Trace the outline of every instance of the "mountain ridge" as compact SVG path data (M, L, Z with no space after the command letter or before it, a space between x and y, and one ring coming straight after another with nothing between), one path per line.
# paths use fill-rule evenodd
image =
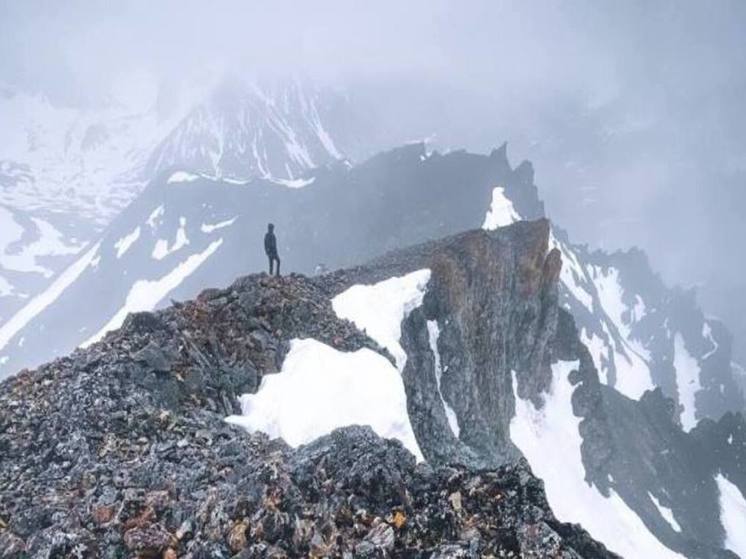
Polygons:
M240 412L237 397L242 391L260 396L267 381L292 374L283 368L296 348L290 339L307 337L349 359L373 351L390 368L394 359L374 340L339 315L329 294L339 291L345 279L338 274L316 278L249 276L236 280L230 288L206 290L197 298L154 313L131 314L120 331L111 332L91 347L0 383L0 478L3 557L56 555L115 556L123 551L148 556L173 555L195 557L328 555L371 557L402 554L474 557L485 553L558 554L569 557L616 557L577 526L557 522L546 503L541 486L524 462L478 470L458 465L419 464L400 442L380 439L370 428L347 427L294 450L261 434L250 435L223 422L226 415ZM476 231L414 249L425 262L444 252L457 261L481 245L515 250L505 271L509 276L527 249L513 244L521 237L504 232ZM546 225L515 224L514 231L537 231L536 240L546 248ZM520 280L535 286L533 274ZM408 258L406 266L419 265Z

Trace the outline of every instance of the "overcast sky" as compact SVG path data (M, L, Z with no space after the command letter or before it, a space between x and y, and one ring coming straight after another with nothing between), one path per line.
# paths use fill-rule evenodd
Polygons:
M146 103L159 88L204 82L228 70L244 75L302 73L320 81L373 92L393 142L434 133L440 145L485 150L507 139L514 162L527 157L535 163L537 182L553 217L568 228L575 239L608 248L642 246L669 282L698 286L707 310L728 320L741 338L746 338L745 271L743 241L746 236L746 1L514 1L323 1L307 2L191 1L109 2L0 0L0 81L45 93L59 104L95 103L111 97L130 103Z

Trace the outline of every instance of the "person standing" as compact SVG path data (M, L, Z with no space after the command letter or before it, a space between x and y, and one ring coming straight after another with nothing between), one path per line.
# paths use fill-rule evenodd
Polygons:
M265 252L269 260L269 271L270 277L273 273L274 268L273 264L276 262L276 275L280 276L280 259L277 250L277 244L276 237L274 233L274 225L269 222L267 232L264 238L264 242Z

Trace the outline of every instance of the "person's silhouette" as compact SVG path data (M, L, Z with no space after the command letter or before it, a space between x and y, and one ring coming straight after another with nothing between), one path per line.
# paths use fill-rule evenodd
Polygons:
M274 225L269 222L267 232L264 238L264 242L265 252L269 260L269 274L272 275L274 267L273 265L276 261L277 266L275 275L280 276L280 259L277 250L277 244L274 232Z

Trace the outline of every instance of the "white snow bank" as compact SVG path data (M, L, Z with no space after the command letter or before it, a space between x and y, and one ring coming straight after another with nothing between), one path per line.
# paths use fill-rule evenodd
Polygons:
M411 311L421 305L431 273L429 269L422 269L400 277L394 277L372 285L356 285L335 297L332 301L334 311L341 318L350 320L360 329L366 331L368 335L392 354L400 371L404 369L406 361L406 354L400 344L401 332L401 323Z
M116 256L119 260L129 249L138 239L140 235L141 230L138 225L132 232L119 239L114 245L114 247L117 251Z
M659 500L653 494L649 492L648 494L658 510L661 515L671 526L676 532L681 532L681 527L675 519L672 509L661 504Z
M47 289L33 298L0 328L0 349L2 349L14 335L60 296L83 272L91 263L98 251L100 244L96 244L80 258L60 274Z
M455 437L458 438L460 433L460 429L457 416L455 412L445 399L442 393L441 386L442 367L439 353L437 343L440 334L440 330L437 321L431 319L427 324L430 348L434 356L434 365L438 394L443 405L448 423L451 430Z
M736 485L731 482L720 473L715 478L719 491L719 501L721 512L721 521L726 533L724 546L741 557L746 559L746 531L744 528L746 525L746 500Z
M699 377L700 373L700 368L698 362L687 350L681 333L676 332L674 339L674 366L676 374L676 381L679 398L679 402L683 409L681 413L681 420L682 426L685 431L689 431L696 426L697 422L695 415L696 408L695 401L696 394L701 388Z
M512 384L517 408L510 424L510 437L528 460L534 473L544 481L547 500L559 521L580 523L596 539L602 542L612 551L629 558L646 557L665 558L684 557L667 548L650 533L640 519L614 491L607 499L585 480L585 472L580 453L581 438L579 432L580 418L574 416L571 403L573 389L567 377L570 372L578 366L578 362L559 362L552 366L553 379L551 391L545 395L545 405L538 411L531 402L518 397L515 377Z
M493 230L497 228L509 225L522 219L514 208L511 200L505 196L505 191L503 187L497 187L493 189L491 205L486 215L482 228L488 230Z
M586 347L590 353L598 373L600 381L605 384L608 384L608 371L609 353L611 349L595 332L588 336L584 327L580 329L580 340Z
M132 286L127 296L125 303L101 330L83 343L80 347L86 347L98 341L109 331L114 330L120 327L129 313L153 310L159 302L177 287L216 251L223 242L222 238L213 242L203 251L190 256L168 273L159 279L153 280L138 280Z
M226 421L239 425L250 431L262 431L273 437L281 437L292 446L305 444L340 427L351 425L369 425L381 437L398 439L420 462L423 458L415 438L409 419L403 382L398 371L386 358L367 348L352 352L341 352L314 339L292 340L280 373L264 376L257 394L246 394L241 397L242 416L227 416Z
M237 217L231 218L233 219L223 221L213 224L201 224L200 230L204 233L208 234L220 229L230 226L236 221Z

